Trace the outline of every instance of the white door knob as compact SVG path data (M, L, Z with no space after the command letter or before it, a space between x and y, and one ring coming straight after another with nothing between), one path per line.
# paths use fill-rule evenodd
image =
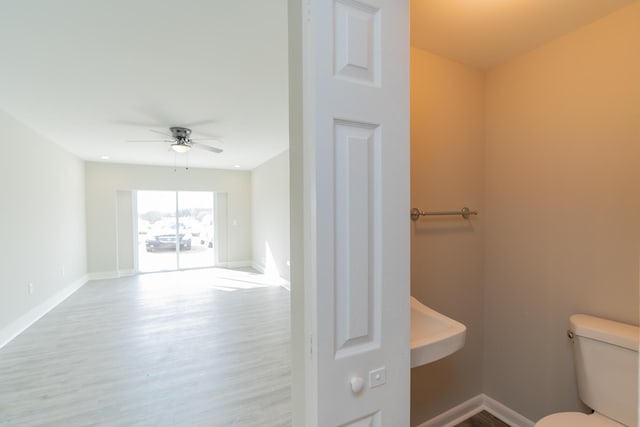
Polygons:
M352 392L355 394L359 393L362 389L364 385L364 381L363 378L359 377L352 377L350 381L351 387Z

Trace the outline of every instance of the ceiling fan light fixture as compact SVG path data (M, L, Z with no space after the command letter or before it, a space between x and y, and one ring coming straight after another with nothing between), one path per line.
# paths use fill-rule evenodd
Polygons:
M179 153L184 153L188 152L191 148L191 146L183 143L176 142L171 145L171 149L176 152Z

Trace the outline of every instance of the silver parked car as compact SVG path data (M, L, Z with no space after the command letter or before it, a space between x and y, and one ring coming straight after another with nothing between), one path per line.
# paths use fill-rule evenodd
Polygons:
M171 220L162 220L152 225L151 230L147 233L147 237L145 240L145 244L147 252L152 252L159 249L176 249L176 235L178 238L179 246L181 250L191 250L192 236L184 223L180 222L179 225L179 230L176 234L176 222Z

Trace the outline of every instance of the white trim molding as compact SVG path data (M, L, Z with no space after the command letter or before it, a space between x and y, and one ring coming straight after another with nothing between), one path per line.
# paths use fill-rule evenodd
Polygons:
M419 425L418 427L453 427L482 411L485 410L509 425L513 427L534 427L534 422L492 398L484 394L480 394L437 416Z
M132 276L138 274L134 269L126 269L128 270L97 272L89 273L88 280L100 280L115 279L123 277L127 277Z
M291 291L291 286L290 281L286 279L281 276L279 276L278 285L289 291ZM264 275L266 268L263 264L258 262L254 260L251 267L255 270Z
M264 264L259 262L260 261L253 260L252 263L251 267L262 274L264 274L266 268Z
M123 270L119 270L118 275L119 273L119 277L127 277L137 275L137 271L134 269L125 269Z
M251 261L245 260L247 261L234 261L220 262L216 265L212 268L218 267L227 268L242 268L249 267L253 268L253 262Z
M522 415L503 404L483 394L484 406L485 410L503 421L513 427L533 427L535 423Z
M88 275L83 275L82 277L71 283L44 301L32 308L0 331L0 349L7 344L42 317L74 293L89 281Z
M478 395L435 417L419 425L418 427L450 427L455 426L458 424L483 410L483 395Z

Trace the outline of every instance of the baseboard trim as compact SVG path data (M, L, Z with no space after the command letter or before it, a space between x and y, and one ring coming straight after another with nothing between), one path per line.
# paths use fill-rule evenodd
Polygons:
M95 280L102 280L113 279L118 278L118 274L116 271L108 272L110 271L106 271L104 272L93 272L88 274L88 277L90 281Z
M290 281L280 276L278 281L278 285L283 288L289 291L291 290L291 288ZM262 264L254 260L252 263L252 268L262 274L264 274L266 269L266 267Z
M452 427L458 424L483 410L483 395L478 395L425 422L419 425L418 427Z
M136 275L137 273L135 269L128 269L124 270L120 270L118 273L118 277L128 277Z
M71 283L44 301L32 308L0 331L0 349L7 344L42 317L74 293L90 280L88 275L83 275L82 277Z
M252 267L253 269L253 265L252 261L244 260L246 261L234 261L222 262L218 263L215 267L231 268L239 268Z
M483 395L484 405L485 410L503 421L513 427L533 427L535 423L522 415L501 403L488 396Z
M254 260L252 263L251 267L255 270L262 274L264 274L266 266Z
M482 411L485 410L506 423L513 427L533 427L535 423L503 404L484 394L480 394L437 416L419 425L418 427L453 427L459 424L465 420Z
M106 280L132 276L138 274L134 269L126 269L128 270L113 271L97 272L89 273L88 276L89 280Z

